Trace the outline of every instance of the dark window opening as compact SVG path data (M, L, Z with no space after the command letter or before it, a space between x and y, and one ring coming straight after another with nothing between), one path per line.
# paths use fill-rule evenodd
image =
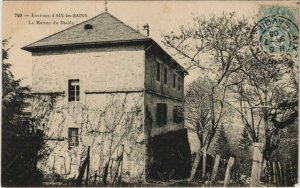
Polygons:
M92 29L93 29L93 26L89 24L86 24L84 27L85 30Z
M158 126L162 126L167 124L167 104L163 103L158 103L157 106L156 114L157 124Z
M181 79L182 78L178 77L178 90L181 90Z
M164 84L167 84L167 77L168 79L167 73L167 69L168 68L164 67Z
M173 74L173 88L176 88L176 76L177 75Z
M174 106L173 113L173 119L174 123L179 123L183 122L184 118L183 108L180 106Z
M78 130L78 128L69 128L68 131L68 137L69 145L69 149L71 148L79 145Z
M69 93L69 101L79 101L80 97L80 89L79 80L69 80L68 86L69 90L68 95Z
M156 71L157 77L157 81L160 81L160 63L157 62L156 65Z

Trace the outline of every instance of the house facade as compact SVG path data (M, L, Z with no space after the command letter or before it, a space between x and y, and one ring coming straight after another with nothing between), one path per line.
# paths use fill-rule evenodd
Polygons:
M108 174L121 175L123 181L146 181L151 178L162 179L163 174L171 174L173 178L184 178L188 176L190 165L190 151L183 119L183 96L184 76L188 73L153 40L128 26L107 12L105 12L95 17L26 46L22 48L32 53L33 64L32 69L33 76L32 89L33 98L32 107L32 115L37 121L37 126L44 131L46 143L43 156L37 165L47 174L56 173L65 178L77 178L86 158L89 154L89 176L100 180L105 177L108 181L114 181L114 176L104 176Z

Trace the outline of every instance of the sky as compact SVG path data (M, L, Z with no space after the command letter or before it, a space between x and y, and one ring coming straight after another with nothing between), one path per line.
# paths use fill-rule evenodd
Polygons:
M20 48L40 39L67 28L73 25L63 24L51 25L43 24L44 25L29 24L29 20L34 21L38 20L45 21L50 21L59 20L70 21L76 24L91 18L105 11L105 1L25 1L3 1L3 23L2 27L3 31L2 38L5 39L9 38L11 47L9 62L13 65L12 70L16 78L23 78L22 85L31 85L32 78L31 71L32 73L31 53ZM169 33L180 26L191 22L194 16L205 16L220 15L224 12L235 12L240 16L251 16L256 15L259 11L260 4L268 5L272 4L277 5L292 6L296 5L295 1L283 1L279 2L261 1L173 1L107 1L108 12L127 24L134 28L141 27L146 23L150 25L150 37L164 47L161 42L163 33ZM64 18L33 18L32 14L51 14L86 14L88 17ZM186 77L186 82L188 83L197 77L198 72L190 72L190 75Z

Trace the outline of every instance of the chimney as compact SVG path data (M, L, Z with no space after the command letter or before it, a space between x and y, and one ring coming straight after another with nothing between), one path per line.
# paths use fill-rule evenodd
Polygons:
M146 24L144 26L143 24L143 29L142 30L146 31L146 36L149 36L149 26L150 25Z

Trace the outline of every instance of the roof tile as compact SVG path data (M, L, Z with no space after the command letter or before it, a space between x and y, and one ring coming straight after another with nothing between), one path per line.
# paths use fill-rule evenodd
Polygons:
M137 40L150 39L131 27L127 25L107 12L104 12L99 15L59 32L42 39L27 46L24 48L33 48L50 46L65 45L79 44L92 43L98 43L117 41L124 41ZM93 29L85 29L86 24L92 25Z

